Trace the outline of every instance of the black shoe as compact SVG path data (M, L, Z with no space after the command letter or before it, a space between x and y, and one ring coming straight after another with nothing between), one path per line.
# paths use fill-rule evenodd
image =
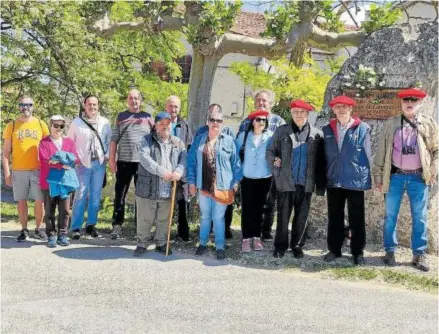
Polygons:
M94 238L100 237L99 236L99 235L96 229L95 225L88 225L86 228L86 235L88 235Z
M78 229L76 229L72 231L72 239L75 240L79 240L81 235L80 232L80 230Z
M323 257L325 258L323 258L325 262L331 262L337 259L338 258L342 257L340 256L339 256L331 252L329 252Z
M135 257L139 257L143 255L146 251L146 248L145 247L137 246L135 250L134 251L133 256Z
M24 242L28 240L29 236L29 230L27 229L22 229L19 236L17 238L17 242Z
M363 255L354 255L353 257L353 261L354 265L364 266L366 264Z
M262 233L262 239L265 241L269 241L273 240L273 237L270 232L265 231L265 232Z
M216 255L218 260L222 260L226 259L226 255L225 250L220 249L216 251Z
M195 253L196 256L201 256L207 251L207 247L203 245L199 245Z
M122 234L122 232L121 225L113 225L113 227L111 233L111 238L112 240L116 240L120 238Z
M275 250L273 254L273 257L276 258L283 258L285 254L285 252L284 251L276 250Z
M167 244L165 244L161 246L156 246L155 251L160 253L166 255L166 252ZM168 255L172 255L172 252L171 248L169 248L168 253Z
M228 239L233 239L233 234L231 229L229 228L228 227L225 231L225 239L230 240Z
M182 236L178 235L176 239L176 241L189 242L191 241L189 237L190 236Z
M296 247L292 249L294 258L300 259L304 257L304 253L302 249L300 247Z
M426 256L424 255L414 255L412 261L412 265L416 267L417 269L422 271L427 272L429 271L429 267L426 260Z
M44 228L39 228L41 229L35 229L35 238L37 238L41 240L46 241L48 240L48 237L46 233Z
M385 256L383 258L383 262L388 266L395 266L396 264L396 262L394 252L386 252Z

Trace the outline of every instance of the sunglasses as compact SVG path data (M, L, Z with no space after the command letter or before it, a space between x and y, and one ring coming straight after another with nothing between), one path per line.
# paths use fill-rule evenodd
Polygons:
M266 118L262 118L256 117L255 120L256 122L261 123L266 123L267 119Z
M223 123L223 120L222 119L218 119L210 118L209 121L210 123L214 123L221 124Z
M33 106L33 104L31 103L19 103L19 107L23 108L25 107L29 108Z
M416 102L420 100L417 98L411 97L407 97L402 99L404 100L402 101L407 102Z
M65 125L63 124L53 124L52 126L56 129L64 129L65 127Z

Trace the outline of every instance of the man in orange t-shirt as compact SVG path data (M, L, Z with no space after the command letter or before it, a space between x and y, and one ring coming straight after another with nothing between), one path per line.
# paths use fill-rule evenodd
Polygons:
M18 202L18 213L22 229L17 241L20 242L26 241L29 237L29 232L27 228L28 214L28 199L32 197L35 201L35 209L34 213L36 222L35 237L39 238L43 240L47 240L47 236L42 224L44 215L43 202L43 197L39 183L39 170L40 166L38 158L38 147L42 138L50 134L46 123L32 116L33 110L33 100L29 97L25 96L20 99L19 108L21 114L15 121L8 123L3 134L4 145L3 150L3 164L5 180L6 185L13 188L14 200ZM12 173L10 167L11 155L12 157Z

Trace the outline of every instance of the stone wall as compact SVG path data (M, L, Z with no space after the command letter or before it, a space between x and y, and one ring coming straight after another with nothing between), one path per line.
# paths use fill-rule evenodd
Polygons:
M438 117L438 22L431 22L413 26L408 24L388 28L375 32L360 46L356 54L347 60L339 72L329 83L325 95L325 106L324 110L317 120L316 125L321 128L332 115L327 101L342 93L343 76L356 72L360 64L380 70L385 66L386 70L384 79L388 88L400 88L413 87L419 82L429 95L425 100L421 112L426 115L433 116L437 121ZM367 236L368 242L374 242L382 243L382 232L384 213L384 195L372 190L366 193L366 206ZM312 223L311 236L321 237L322 234L326 235L327 215L326 198L315 198L312 207L310 219ZM437 186L431 188L429 206L429 251L437 254L438 196ZM410 246L411 226L410 206L405 195L398 221L398 237L401 245ZM377 120L364 120L372 127L372 154L376 151L379 136L385 121Z

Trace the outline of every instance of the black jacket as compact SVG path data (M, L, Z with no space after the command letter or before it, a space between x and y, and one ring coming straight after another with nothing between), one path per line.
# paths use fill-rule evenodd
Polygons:
M275 180L277 190L281 192L291 191L295 191L295 186L292 174L293 150L298 144L293 129L291 122L276 128L270 144L267 149L266 157ZM322 131L311 125L307 142L308 149L307 160L307 166L305 192L313 193L315 190L317 195L324 195L325 191L324 151L323 150L323 135ZM274 166L273 163L276 157L280 158L282 162L280 168Z

